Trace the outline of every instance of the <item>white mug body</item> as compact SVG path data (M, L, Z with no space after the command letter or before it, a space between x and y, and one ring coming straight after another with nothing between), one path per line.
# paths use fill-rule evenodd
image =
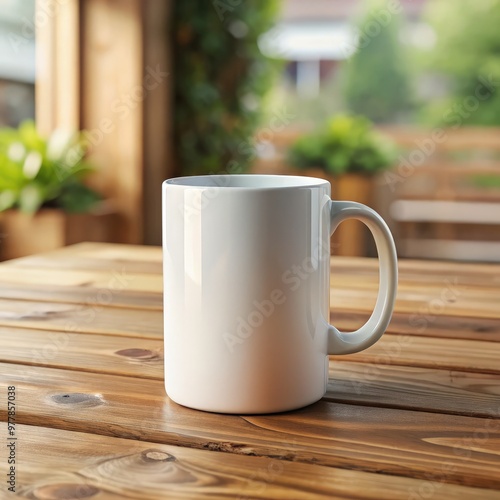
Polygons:
M278 412L299 408L319 400L325 393L328 377L328 349L330 274L330 219L328 209L330 184L323 179L289 176L222 175L172 179L163 183L164 315L165 385L168 396L181 405L206 411L244 414Z

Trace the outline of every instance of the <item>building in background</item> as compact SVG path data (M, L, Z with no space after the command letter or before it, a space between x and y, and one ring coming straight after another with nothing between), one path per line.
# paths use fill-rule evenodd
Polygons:
M34 118L35 49L34 0L0 0L0 126L16 126L25 119Z
M261 50L268 55L285 60L286 64L283 76L272 100L276 104L291 103L299 115L306 119L316 116L322 118L343 109L343 100L339 90L339 78L342 72L342 67L356 51L360 38L356 25L369 3L363 0L344 0L340 1L316 0L305 2L298 0L284 0L280 17L276 27L261 39ZM422 16L427 0L402 0L397 11L405 19L400 35L401 43L410 47L431 48L435 40L432 28L423 21ZM390 5L396 4L388 1L385 13L387 17L381 18L381 25L392 16Z

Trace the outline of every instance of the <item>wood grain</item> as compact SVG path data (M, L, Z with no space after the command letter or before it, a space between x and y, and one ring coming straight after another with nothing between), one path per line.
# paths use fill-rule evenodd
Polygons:
M23 268L48 269L61 269L91 271L108 271L114 268L125 268L129 273L158 274L162 274L162 262L158 262L142 260L134 260L118 258L114 259L106 259L91 257L67 256L61 259L59 255L46 254L34 255L28 257L14 260L9 262L9 266Z
M384 362L369 364L345 362L343 357L336 357L331 363L331 378L326 398L331 401L446 413L488 417L500 393L498 386L498 375L472 373L466 376L460 371L391 365ZM0 331L0 341L5 348L0 360L18 363L141 378L163 380L163 343L158 340L147 340L122 337L54 332L49 332L43 336L35 330L23 329L16 330L14 339L10 329L2 327Z
M365 363L375 366L384 365L402 365L450 370L500 374L500 364L498 360L500 348L498 343L481 341L456 339L447 338L444 348L442 339L437 338L406 335L399 335L386 333L381 340L366 350L357 353L338 357L343 361L353 361Z
M432 283L441 282L447 279L457 277L465 285L476 285L482 287L500 287L500 264L477 264L473 263L404 259L399 259L398 266L400 276L405 282L426 283ZM353 277L360 276L367 278L378 278L378 259L368 258L363 259L348 257L340 257L334 256L331 260L331 269L334 276L348 275Z
M108 437L30 426L19 426L19 451L23 458L18 490L20 494L36 498L66 499L79 492L78 498L90 497L93 492L100 499L140 498L144 499L185 498L193 499L204 498L314 499L318 498L373 499L398 499L406 497L424 486L436 491L438 498L468 498L491 499L497 498L494 491L429 481L385 475L277 460L272 458L235 455ZM6 465L2 460L0 471L4 475Z
M77 492L98 498L233 498L239 494L241 498L420 498L498 498L500 487L500 401L498 351L500 336L500 266L404 261L400 263L400 292L393 320L382 340L364 352L331 358L329 386L324 400L301 410L275 415L245 416L217 415L183 408L166 398L163 387L161 249L83 243L45 255L16 260L0 266L0 379L17 387L18 421L23 434L23 496L27 498L69 498L82 483L93 486ZM354 329L366 320L376 296L379 276L376 259L332 258L332 322L344 330ZM273 463L283 471L271 481L263 481L259 473ZM0 420L6 420L6 406L0 407ZM141 471L140 479L131 471Z
M97 296L103 295L103 298L110 295L103 289L95 288L84 284L80 286L64 286L54 285L50 283L29 284L19 283L4 283L0 282L0 299L27 300L42 302L70 304L86 304L93 299L95 303ZM159 311L163 311L163 299L162 294L140 291L122 290L116 289L112 291L112 300L101 300L99 305L103 307L114 307L140 309L154 310ZM115 314L119 315L121 311L115 311Z
M460 371L399 366L384 363L370 364L343 361L344 357L338 357L331 361L330 381L325 400L346 403L465 415L480 417L490 417L496 402L500 397L498 375L475 373L464 374ZM68 370L126 376L163 381L163 343L159 340L148 340L116 336L75 333L47 332L42 336L38 330L16 329L14 337L11 329L0 326L0 342L4 347L0 360L15 363L60 368Z
M41 332L37 330L20 328L14 330L6 327L0 327L0 343L3 347L0 357L1 361L31 365L61 368L68 370L110 374L149 379L163 380L163 341L128 337L53 331ZM77 373L67 375L78 377Z
M367 406L387 407L418 411L445 413L487 418L492 418L500 400L500 387L498 375L475 373L465 373L451 370L429 369L404 366L395 366L383 364L373 365L340 361L343 358L339 357L330 362L330 377L327 392L323 400L351 404L361 404Z
M1 364L2 380L17 387L18 393L18 423L92 433L246 455L260 455L288 461L307 463L424 479L440 470L443 463L451 465L445 482L493 489L500 487L498 447L500 443L500 408L492 408L495 418L486 419L334 403L323 401L298 411L276 415L244 417L206 413L184 408L166 398L162 382L98 374L80 373L78 377L68 377L68 371L10 364ZM0 418L6 420L5 408L0 408Z
M416 318L420 316L428 316L443 315L459 317L474 317L500 319L500 309L498 305L500 301L500 293L496 291L491 293L484 292L478 293L468 290L458 289L457 295L448 295L446 286L427 289L425 286L421 290L415 289L407 289L399 284L398 289L398 295L395 305L395 312L411 314ZM372 312L375 302L377 289L358 289L347 286L343 288L332 285L330 296L331 309L336 310Z
M79 332L134 337L147 340L162 339L163 333L162 315L160 311L149 311L120 309L118 315L113 308L102 307L91 303L87 306L26 301L10 301L0 300L0 326L13 326L63 332L68 334ZM445 356L442 351L442 341L437 338L386 333L380 341L369 349L352 355L342 356L343 361L349 360L374 364L406 365L419 367L500 374L500 366L498 362L498 344L485 341L454 339L447 339ZM38 341L44 343L43 337Z
M500 342L500 323L497 319L461 316L450 316L427 313L418 314L412 313L401 313L395 312L387 329L388 333L415 335L442 338L448 338L491 341L489 342ZM331 311L330 320L338 328L344 331L354 331L365 323L370 316L371 312L341 311L336 309Z
M90 292L84 305L26 301L0 300L0 325L6 326L27 327L45 330L54 330L68 333L77 332L103 333L111 335L133 336L148 339L162 338L163 332L162 311L150 311L127 309L114 309L102 306L103 302L113 303L114 297L112 290L107 289Z
M85 242L65 247L49 252L16 259L3 264L7 266L56 269L66 268L74 270L109 270L115 267L124 267L130 272L162 274L162 256L160 248L135 245L100 244L89 242Z
M149 246L89 243L80 243L45 254L18 259L7 264L33 267L30 260L45 262L40 266L57 268L58 260L73 257L82 258L84 262L102 261L107 262L127 262L139 266L145 263L158 266L162 261L161 248ZM410 282L414 281L419 282L436 283L450 278L457 277L466 285L477 285L481 287L500 287L500 264L480 264L422 260L403 259L398 262L401 280ZM333 276L348 275L354 278L361 275L376 279L378 275L378 259L333 256L331 260L331 267Z
M30 268L11 265L1 265L0 270L0 284L14 283L30 285L34 284L38 285L51 284L61 286L75 286L136 291L162 293L162 276L143 273L129 273L122 264L104 271L93 271L77 270L69 272L63 269Z
M142 242L144 162L143 119L144 98L148 95L141 92L138 97L137 91L142 88L144 75L142 6L133 0L122 0L118 3L100 0L87 0L80 3L80 25L81 35L79 45L81 53L81 108L80 127L93 132L97 139L93 139L90 157L99 168L99 173L91 178L93 186L107 198L112 198L124 221L119 228L123 233L120 241L134 243Z

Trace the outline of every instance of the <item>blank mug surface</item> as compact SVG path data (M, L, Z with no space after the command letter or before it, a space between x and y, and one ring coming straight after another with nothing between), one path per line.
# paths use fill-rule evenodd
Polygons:
M236 175L232 176L206 176L168 180L163 185L164 307L165 365L165 385L168 396L179 404L203 410L228 413L267 413L295 409L317 401L325 394L328 377L328 364L330 248L330 184L325 180L301 177Z

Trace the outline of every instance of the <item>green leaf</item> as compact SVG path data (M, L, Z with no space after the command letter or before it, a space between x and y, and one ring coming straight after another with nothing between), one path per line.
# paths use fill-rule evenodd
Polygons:
M59 198L59 205L66 211L72 213L78 213L87 212L103 198L88 187L82 184L75 183L65 186Z
M73 209L82 210L92 205L91 201L100 197L90 189L81 185L87 174L95 169L84 160L85 149L80 133L69 131L57 130L47 139L40 135L32 121L22 122L18 129L4 128L0 130L0 193L2 197L0 204L0 210L12 207L31 213L37 210L45 204L59 205L66 204ZM71 189L74 193L75 201L65 199L63 204L59 198L67 194Z
M362 172L370 174L382 169L390 167L396 156L395 147L384 137L373 130L371 122L362 116L337 115L313 133L302 137L293 144L289 151L288 158L292 165L302 168L319 167L332 174L339 175L345 172Z

